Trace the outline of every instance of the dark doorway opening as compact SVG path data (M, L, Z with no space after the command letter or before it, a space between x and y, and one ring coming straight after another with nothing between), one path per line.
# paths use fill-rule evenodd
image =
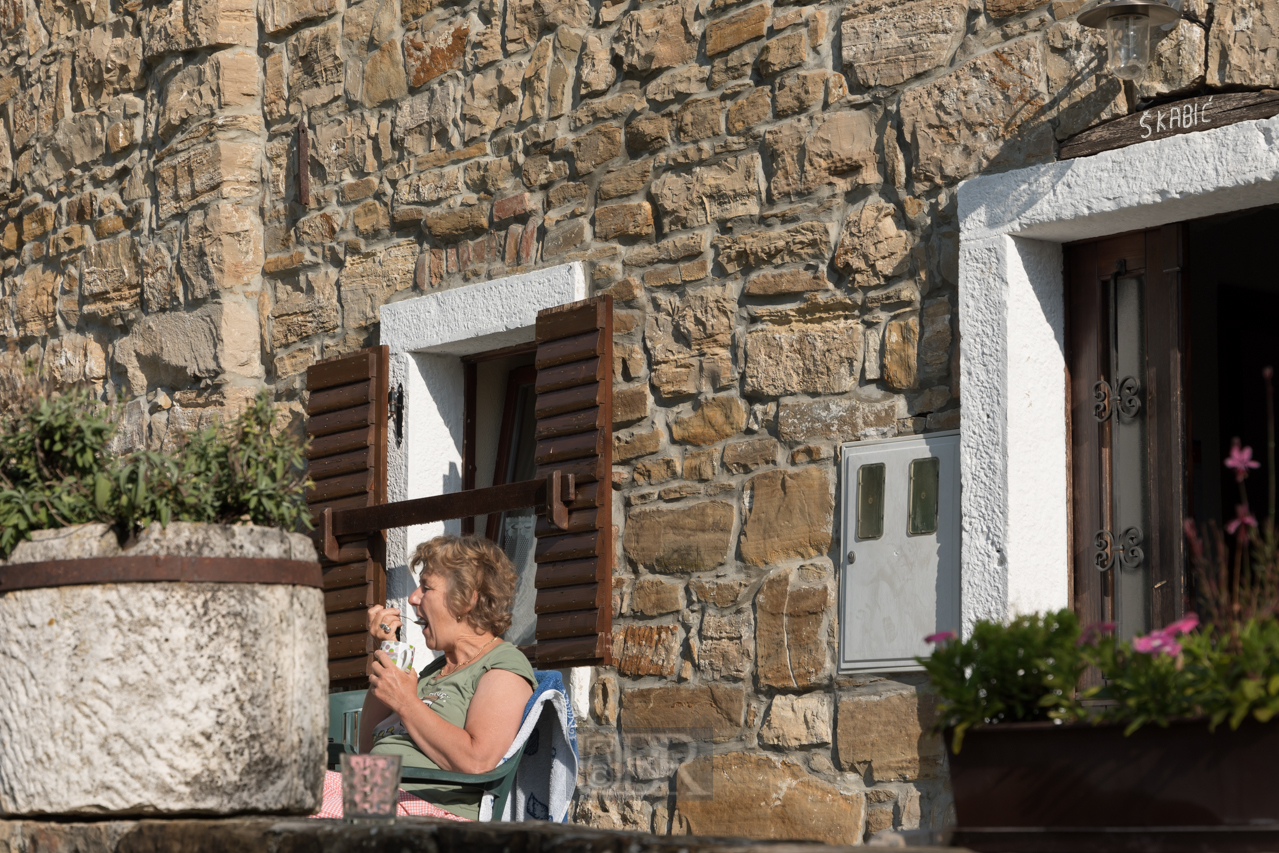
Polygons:
M1236 436L1261 464L1244 483L1248 504L1258 520L1270 511L1267 505L1265 398L1262 371L1265 366L1279 366L1279 277L1270 265L1270 250L1279 240L1279 209L1273 206L1189 223L1187 330L1190 342L1189 401L1191 456L1189 511L1202 528L1207 522L1223 525L1234 518L1242 497L1233 472L1223 465Z

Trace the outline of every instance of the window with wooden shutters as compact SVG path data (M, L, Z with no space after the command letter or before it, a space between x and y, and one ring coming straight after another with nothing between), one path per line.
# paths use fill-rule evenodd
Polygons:
M612 429L612 298L607 295L539 312L536 323L535 438L536 477L543 478L555 470L574 476L577 497L569 506L568 530L557 529L544 514L536 520L536 643L532 655L536 665L557 667L608 663L610 654L613 542L611 471Z
M336 512L386 503L386 471L388 350L381 346L314 365L307 370L309 451L308 473L314 484L307 501L317 517L327 508ZM373 648L366 626L366 608L386 601L385 536L379 531L339 537L336 559L322 559L329 643L329 666L331 689L356 688L364 685Z
M1084 623L1115 621L1122 636L1130 637L1175 620L1183 611L1185 561L1182 522L1186 515L1186 420L1182 277L1185 225L1169 226L1066 246L1067 332L1071 430L1072 550L1075 607Z

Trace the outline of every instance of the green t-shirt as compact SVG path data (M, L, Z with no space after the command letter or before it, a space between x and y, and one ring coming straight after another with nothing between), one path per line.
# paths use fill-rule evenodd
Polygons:
M445 677L438 676L446 662L443 656L424 669L419 678L417 691L420 699L444 720L461 728L465 727L468 708L483 675L493 669L507 670L525 678L536 689L535 673L527 658L512 644L502 641L475 661ZM375 725L373 735L374 745L370 753L400 755L404 766L441 769L416 746L396 713ZM462 791L450 784L405 781L401 787L405 790L463 817L478 819L480 795L472 791Z

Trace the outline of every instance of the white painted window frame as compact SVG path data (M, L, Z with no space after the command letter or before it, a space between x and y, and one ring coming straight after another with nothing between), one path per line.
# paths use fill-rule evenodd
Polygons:
M402 383L404 391L403 436L397 446L393 424L388 434L388 499L391 503L460 490L464 404L463 366L459 357L533 341L538 311L584 299L588 296L583 266L576 262L443 291L385 305L380 308L381 342L389 347L391 393ZM422 542L441 533L460 533L460 520L387 531L387 593L389 605L407 608L407 599L417 582L408 565L413 550ZM403 638L425 649L421 630L416 624L406 623Z
M979 618L1006 619L1016 614L1067 607L1069 601L1068 488L1062 244L1279 203L1279 120L1276 116L1147 142L1092 156L977 177L959 185L960 253L959 306L962 408L961 431L962 532L961 605L965 634Z

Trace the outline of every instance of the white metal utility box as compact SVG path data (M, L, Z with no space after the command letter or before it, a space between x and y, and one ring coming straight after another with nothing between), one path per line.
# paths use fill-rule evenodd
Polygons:
M938 631L960 631L960 490L958 430L916 436L843 444L841 460L842 517L840 591L840 673L918 670L914 657L932 651L923 638Z

